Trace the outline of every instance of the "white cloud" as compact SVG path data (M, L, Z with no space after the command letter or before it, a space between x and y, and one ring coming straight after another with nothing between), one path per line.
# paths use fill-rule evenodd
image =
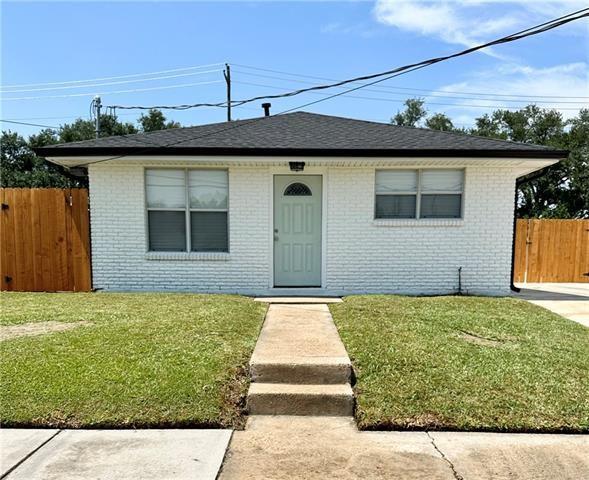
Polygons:
M505 108L522 107L536 100L539 107L559 110L565 119L576 116L580 108L589 108L589 98L546 98L551 96L589 97L589 65L583 61L575 63L559 64L544 68L538 68L527 65L505 64L496 69L481 71L471 76L468 80L443 86L436 89L445 92L456 92L489 93L501 96L488 98L484 100L456 99L456 106L443 108L456 123L473 124L475 118L493 110L483 107L496 106ZM518 100L528 95L528 103L502 101L503 97ZM428 97L425 102L438 102L443 101L438 97ZM442 109L432 104L430 111L441 111ZM455 95L448 93L449 97L466 96L470 95ZM540 96L544 98L536 98L532 96ZM446 97L443 102L449 102Z
M529 0L446 0L377 0L373 12L377 21L383 24L423 35L438 38L447 43L464 45L469 47L498 34L510 33L519 27L526 26L574 11L585 6L585 0L561 0L557 1ZM502 12L497 15L497 9Z
M457 29L460 23L453 8L447 3L412 2L389 0L377 0L374 11L377 20L381 23L396 27L402 30L415 32L427 36L437 36L450 43L465 43L466 37L461 29Z
M355 24L350 24L338 22L331 22L324 25L320 27L320 32L324 34L340 34L344 35L348 34L352 34L367 38L375 36L377 34L377 30L373 26L362 23Z
M566 63L539 68L500 55L487 48L485 53L503 60L491 69L470 74L466 80L435 89L445 92L482 92L496 94L492 96L448 94L449 99L438 96L426 97L426 104L431 112L444 111L458 124L473 124L475 118L496 108L520 108L536 100L539 107L558 109L566 119L575 116L580 108L589 108L589 99L561 98L544 98L554 96L589 97L589 68L586 62ZM557 1L527 0L376 0L373 13L379 23L405 31L441 40L449 44L472 46L512 32L586 7L587 0L561 0ZM561 35L581 35L586 42L587 22L580 21L570 25L565 29L555 30ZM526 102L509 102L501 99L508 98L515 100L526 97ZM437 103L454 103L456 106L434 105ZM475 97L462 99L456 97Z

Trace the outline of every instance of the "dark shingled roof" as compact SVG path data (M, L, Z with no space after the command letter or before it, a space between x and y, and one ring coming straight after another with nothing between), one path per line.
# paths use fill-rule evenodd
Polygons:
M566 157L567 152L542 146L485 138L464 134L409 127L302 112L288 114L159 131L143 134L116 136L44 147L34 149L38 155L50 157L106 155L216 155L329 156L386 156L447 156L558 158Z

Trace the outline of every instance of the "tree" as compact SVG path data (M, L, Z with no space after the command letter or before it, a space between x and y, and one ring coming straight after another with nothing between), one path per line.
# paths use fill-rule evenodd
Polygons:
M160 110L156 109L150 109L147 114L142 114L139 119L139 123L143 132L149 132L166 129L177 128L181 127L180 123L174 121L170 121L166 122L166 118Z
M424 107L425 100L420 98L416 98L412 99L407 99L404 103L405 107L406 107L404 111L398 111L391 121L393 123L400 126L406 126L413 127L417 126L419 122L423 120L427 114L427 111Z
M566 214L571 217L582 218L589 218L589 109L582 109L578 116L567 122L569 129L565 138L565 146L570 152L569 157L563 162L563 168L565 175L562 182L563 186L561 193L564 200L558 203L566 205Z
M83 186L87 185L87 179L73 176L64 168L49 162L35 154L32 148L61 143L93 139L95 135L95 123L91 120L77 119L74 123L62 125L59 130L45 129L26 140L21 136L11 131L3 131L0 141L1 150L0 161L0 186L22 188L49 187L62 188ZM101 136L106 136L130 134L139 132L132 123L120 123L114 115L103 115L100 124Z
M3 131L0 140L1 147L0 158L0 186L22 188L26 187L37 188L45 188L50 187L63 188L81 186L80 180L70 175L66 170L59 166L48 162L34 153L29 142L15 132ZM42 132L33 139L38 146L50 144L43 142L53 138L49 132Z
M79 118L75 122L61 126L59 133L59 143L65 143L77 141L88 140L95 138L95 120L87 120ZM117 117L113 115L102 115L100 122L100 137L106 137L116 135L125 135L138 133L138 129L131 123L127 122L123 123L118 121Z
M589 218L589 119L589 109L581 110L579 116L569 121L564 121L561 114L555 110L546 110L534 105L530 105L517 111L499 110L476 119L476 127L469 133L525 143L531 143L549 146L555 149L570 150L570 155L565 159L546 169L542 176L521 183L518 193L518 216L526 218L534 217L557 218Z
M502 110L495 110L490 116L486 114L476 119L476 127L471 130L473 134L511 140L519 142L555 146L561 146L565 134L564 130L565 124L560 113L555 110L546 110L534 105L529 105L524 108L516 111Z
M60 188L87 185L87 179L71 176L68 170L36 156L32 148L55 144L95 139L95 121L79 118L72 123L62 125L59 130L45 129L36 134L30 136L28 140L15 133L3 131L0 142L2 152L0 162L0 187L53 187ZM138 127L129 122L120 122L115 115L102 115L100 122L100 136L104 137L139 133ZM167 121L162 112L156 109L151 109L147 115L142 115L139 120L141 131L146 132L167 128L179 128L180 123L172 121Z
M444 131L452 131L456 130L450 118L443 113L435 113L435 114L426 119L425 126L430 129Z
M391 123L401 126L408 126L413 127L420 126L423 122L426 128L445 131L454 131L456 130L450 118L443 113L436 113L427 118L428 111L425 107L425 100L421 98L414 98L404 101L405 109L399 112L391 119Z

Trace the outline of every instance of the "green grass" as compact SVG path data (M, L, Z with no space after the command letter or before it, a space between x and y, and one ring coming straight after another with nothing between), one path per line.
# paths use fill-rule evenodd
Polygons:
M5 426L105 427L239 426L242 421L241 406L247 387L245 368L255 344L265 314L265 306L244 297L219 295L169 294L66 293L58 294L27 293L1 293L0 298L0 325L12 325L53 320L65 322L86 321L92 324L65 331L36 336L14 338L0 342L0 422Z
M516 431L556 431L589 432L589 329L524 301L505 298L449 297L353 296L329 307L353 363L357 379L357 419L361 429L442 429Z

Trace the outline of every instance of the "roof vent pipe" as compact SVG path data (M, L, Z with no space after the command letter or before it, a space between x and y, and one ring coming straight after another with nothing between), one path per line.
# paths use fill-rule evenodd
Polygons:
M264 103L263 102L262 107L264 110L264 116L268 117L269 115L270 117L270 111L271 103Z

